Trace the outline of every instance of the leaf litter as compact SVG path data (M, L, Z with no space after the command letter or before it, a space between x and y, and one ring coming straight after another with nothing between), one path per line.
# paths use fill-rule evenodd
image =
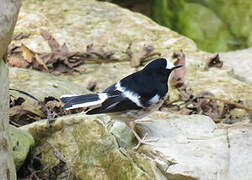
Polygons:
M18 127L43 119L48 119L49 127L50 125L50 121L57 117L69 114L73 114L79 112L83 110L82 108L75 110L66 111L63 107L63 104L57 98L50 96L46 97L41 101L35 97L28 93L20 90L14 89L9 89L12 91L16 91L23 95L24 95L34 100L34 105L39 107L40 112L39 113L35 113L35 112L24 107L23 104L25 102L25 98L21 97L17 97L17 98L11 95L10 98L10 107L9 112L10 124L12 124L17 127Z
M60 179L77 180L77 179L70 171L64 156L56 147L48 142L46 142L50 145L48 150L52 149L54 153L55 158L60 162L52 167L47 166L49 165L43 166L42 160L43 158L43 153L41 152L37 152L32 148L30 152L28 154L23 164L17 172L17 179L24 180L34 180L32 179L39 180Z
M71 52L65 43L61 46L58 42L47 30L41 30L40 34L47 42L52 52L41 54L33 51L23 44L20 46L10 46L8 50L8 63L12 66L34 69L45 72L49 72L58 75L64 73L83 72L77 68L84 63L102 63L119 62L119 60L113 58L114 52L110 51L106 51L102 48L96 49L93 43L86 46L86 52ZM186 57L183 51L175 51L172 57L176 60L174 64L177 65L183 65L183 67L175 70L172 75L171 82L174 87L179 91L179 99L173 102L166 101L162 107L176 106L181 114L203 114L211 117L216 122L220 122L223 118L228 119L231 123L230 111L235 108L241 108L251 112L251 108L238 102L234 102L215 97L215 95L208 91L203 91L195 95L192 89L185 84L184 78L186 71ZM70 111L65 111L61 102L56 97L46 97L41 101L29 94L19 90L11 89L26 95L35 100L35 101L40 108L41 114L36 114L28 110L24 109L22 105L25 101L25 98L10 96L10 123L18 127L42 119L52 120L56 117L78 112L82 111L82 109ZM33 155L27 158L27 162L21 168L18 173L21 173L24 178L37 179L48 179L50 175L46 178L40 174L49 168L47 167L42 168L42 155L40 152L39 154ZM131 49L133 43L130 43L125 52L130 57L130 63L132 67L137 67L141 66L143 62L154 56L161 56L161 53L154 51L154 47L150 45L144 47L138 52L134 54ZM58 175L67 172L66 162L63 155L52 145L50 144L51 148L54 150L55 156L59 161L57 165L50 169L51 174ZM218 54L213 57L208 58L205 65L206 70L212 67L222 68L223 64ZM91 80L88 85L88 90L95 91L97 84L97 80ZM223 108L216 102L219 101L223 103ZM23 39L22 35L21 35L15 39ZM26 173L21 169L26 167Z
M110 51L106 51L102 48L96 49L93 44L88 44L85 52L71 52L65 42L62 46L58 42L48 31L41 29L40 33L42 37L46 40L52 52L42 54L33 51L23 44L19 46L10 45L8 52L8 64L12 66L23 68L35 69L40 71L54 73L52 74L58 75L64 73L71 73L75 71L82 73L83 72L79 69L77 67L85 63L95 62L96 63L101 63L118 62L119 60L113 58L114 52Z
M73 111L68 111L64 110L63 105L57 98L51 96L45 97L43 101L41 101L32 95L26 92L19 90L10 88L10 91L16 91L21 94L26 96L34 100L40 108L41 112L41 116L32 117L33 113L25 109L21 106L25 102L25 98L21 97L17 98L10 94L10 123L17 127L28 124L37 120L44 119L48 119L48 125L50 128L50 122L56 117L65 115L70 113L74 113L81 112L77 110ZM18 169L17 175L18 179L34 179L38 180L57 179L55 178L63 179L76 180L76 178L70 171L66 161L65 157L55 146L48 142L47 142L50 146L54 153L55 157L60 162L52 167L47 166L43 166L42 160L43 152L36 153L31 149L25 161L19 170ZM20 117L23 116L23 118ZM29 120L32 119L32 121Z
M220 60L219 54L214 55L216 56L209 57L206 61L205 66L205 70L207 70L212 67L222 68L223 64L223 61Z
M193 114L203 114L209 116L216 122L220 122L224 119L227 122L232 122L232 118L230 115L230 111L235 108L240 108L250 112L252 111L252 108L249 107L241 103L241 101L237 102L215 97L215 95L209 91L202 91L195 95L191 88L187 86L184 80L186 69L185 60L186 62L185 54L181 51L176 51L172 56L175 61L174 65L183 65L183 67L178 69L174 70L171 80L171 84L178 90L179 94L179 99L169 103L169 99L165 101L164 105L161 107L165 107L173 106L177 107L179 113L188 115ZM220 60L218 54L217 56L212 57L207 60L207 67L222 67L223 63ZM221 103L216 103L219 101Z
M132 49L131 51L132 44L131 42L126 50L126 55L127 53L130 58L130 61L131 67L138 67L142 65L142 62L148 58L155 56L161 56L161 53L159 52L154 52L154 47L150 45L146 46L145 46L137 53L133 54Z

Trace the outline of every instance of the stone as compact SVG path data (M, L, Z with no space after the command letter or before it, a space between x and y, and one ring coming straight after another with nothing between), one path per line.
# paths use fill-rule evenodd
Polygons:
M35 142L32 136L28 133L20 129L10 125L9 127L10 135L10 139L12 150L12 152L14 160L16 167L17 170L21 167L27 156L29 152L31 147L33 146Z
M21 32L27 32L31 33L30 37L22 40L12 42L16 45L23 43L32 50L42 53L45 52L50 52L47 42L43 40L39 34L40 28L47 29L61 44L66 43L71 51L84 51L87 45L93 43L98 48L102 48L115 52L114 58L121 60L125 59L126 55L125 51L131 41L133 42L132 48L133 52L137 52L145 45L151 45L165 57L169 57L176 50L182 49L186 55L186 68L185 83L196 93L203 91L210 91L218 97L229 99L246 101L252 93L252 86L238 80L231 76L232 72L232 68L227 65L220 69L216 68L210 68L207 72L204 68L206 60L211 54L198 50L194 42L170 30L155 23L145 16L128 11L110 3L94 1L75 1L74 5L70 0L65 1L63 8L56 8L60 5L60 0L46 1L37 1L32 3L28 0L25 0L19 18L15 32L17 34ZM80 68L86 70L84 74L75 73L70 76L63 75L64 78L84 87L87 87L90 80L94 77L97 79L97 86L96 91L100 92L112 84L135 71L135 69L131 68L128 62L123 62L116 63L92 64L85 64ZM178 92L170 87L170 97L172 101L178 97ZM31 21L30 17L34 17Z
M224 63L232 67L233 69L233 73L234 77L242 81L252 84L252 70L251 72L252 66L251 62L252 56L252 48L248 48L248 49L239 50L226 52L224 53L220 53L220 56Z
M26 69L11 67L9 69L10 88L12 88L26 92L30 94L39 100L44 102L44 98L49 96L54 97L59 99L61 95L66 94L85 94L91 92L84 88L86 87L72 82L63 77L54 76L47 73ZM22 108L31 112L38 115L42 115L40 109L41 107L37 105L37 102L33 99L27 96L15 91L10 91L10 94L15 97L21 97L25 99L25 101L22 105Z
M40 121L21 127L21 129L31 133L35 139L41 142L36 147L35 152L42 152L43 163L51 167L55 166L58 162L54 155L54 151L48 143L52 144L61 153L65 156L67 164L71 171L77 178L84 179L176 179L236 179L239 177L246 180L251 176L249 169L251 161L252 134L251 133L252 126L238 124L230 126L223 125L217 126L209 117L201 115L194 115L190 116L182 115L171 115L165 112L157 112L145 118L154 122L138 125L138 131L143 134L148 133L150 138L155 137L160 139L152 145L143 145L138 152L132 150L133 144L122 146L118 142L119 137L121 141L125 141L129 137L122 136L118 137L109 132L105 127L108 127L110 119L107 115L88 116L81 114L66 116L57 118L52 127L48 127L46 121ZM119 130L123 128L118 125Z
M114 58L118 58L118 63L90 64L86 63L79 68L86 69L84 73L74 73L70 75L61 75L57 77L33 70L27 70L15 68L10 68L10 86L28 92L41 99L49 95L57 97L63 94L72 94L89 93L86 89L90 80L95 77L97 81L96 91L100 92L123 77L141 68L135 69L130 67L130 63L125 60L127 56L125 51L131 41L133 42L132 49L135 54L146 45L151 45L165 57L170 57L173 51L182 49L186 55L186 67L185 84L194 90L194 94L203 91L210 91L217 97L234 100L248 101L252 93L252 86L235 78L232 74L232 67L225 63L222 68L211 68L205 70L205 61L211 54L198 50L193 41L155 23L143 15L131 12L109 3L86 0L76 0L74 4L69 0L63 1L57 0L35 1L25 0L19 18L15 33L31 33L30 37L21 40L13 41L14 46L23 43L32 50L41 53L50 51L48 45L39 34L40 28L47 29L61 44L66 43L71 51L84 51L88 44L94 43L95 47L115 52ZM139 125L137 131L141 134L149 133L151 137L157 137L161 138L154 146L144 145L136 152L131 149L135 144L133 137L125 123L111 121L110 117L105 115L87 116L83 113L56 118L49 128L47 120L38 121L20 128L30 133L35 140L36 144L33 153L42 152L42 163L51 169L60 162L54 155L54 147L65 156L69 172L80 179L94 179L95 175L97 179L208 179L208 175L211 179L236 179L234 172L237 166L229 164L230 158L240 162L239 155L230 153L229 143L232 137L227 131L227 127L240 129L239 122L234 125L217 125L208 117L201 115L188 116L178 115L170 115L170 112L157 112L148 117L155 122L149 124ZM250 157L240 165L239 177L249 178L242 169L251 168ZM244 139L240 142L234 139L233 143L238 143L240 147L247 147L251 145L248 141L251 134L243 138L240 131L236 132ZM175 101L178 97L178 91L170 85L169 90L170 99ZM248 121L249 116L240 112L236 119L244 118ZM245 127L249 129L251 125L246 122L242 122ZM242 158L247 155L243 153Z

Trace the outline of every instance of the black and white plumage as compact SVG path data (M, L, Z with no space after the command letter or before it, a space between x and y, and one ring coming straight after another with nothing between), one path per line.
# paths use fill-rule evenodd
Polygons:
M182 66L175 66L167 59L163 58L159 58L151 62L147 65L141 70L126 77L106 89L101 93L96 94L78 95L64 95L60 98L63 103L65 103L64 108L67 109L73 109L82 107L86 107L90 109L85 113L88 115L104 113L108 113L110 115L116 120L124 121L131 130L135 135L139 142L139 145L147 142L149 140L141 139L130 125L129 123L138 119L142 118L147 115L154 111L159 109L166 97L168 92L168 79L171 72L175 69Z

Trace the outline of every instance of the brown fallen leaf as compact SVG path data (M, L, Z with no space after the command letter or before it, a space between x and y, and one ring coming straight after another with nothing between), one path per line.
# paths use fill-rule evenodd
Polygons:
M30 35L30 33L25 33L21 32L21 33L14 35L13 39L15 40L19 40L28 38Z
M44 114L48 114L48 110L49 111L56 116L62 116L66 114L66 112L64 108L63 109L63 105L57 98L50 96L49 97L45 97L43 103L44 105L45 103L46 109L42 110L43 112L44 110Z
M9 112L10 124L13 124L15 126L22 126L28 124L29 124L36 121L40 119L40 117L36 114L35 114L28 110L24 109L21 105L17 105L10 108Z
M60 47L60 45L56 40L47 30L41 29L40 32L41 36L46 40L48 41L48 44L51 49L51 51L57 51Z
M190 88L186 87L186 85L184 84L178 88L179 94L181 100L187 102L192 101L193 97L194 99L193 90Z
M10 99L9 104L10 108L14 107L15 106L22 105L25 101L25 99L21 97L19 97L16 99L12 96L10 96Z
M87 44L86 51L87 56L95 55L100 58L103 59L107 59L111 58L111 57L114 53L111 51L104 51L104 49L100 48L101 49L96 49L94 48L94 44L89 44L88 46Z
M49 71L46 65L39 55L37 54L35 54L35 60L37 61L33 61L33 66L34 68L39 70L43 72L49 72Z
M21 46L22 54L24 58L32 67L34 69L45 72L49 72L49 71L46 65L39 55L31 50L23 44Z
M175 60L174 65L181 65L183 66L173 71L171 79L171 83L174 87L178 88L184 85L184 79L186 67L184 66L186 66L185 61L185 55L182 50L180 51L178 51L174 52L174 53L172 57L176 59L176 62Z
M24 60L25 60L29 63L32 63L33 59L35 56L34 52L32 51L27 47L23 44L21 44L22 56L23 54Z
M24 58L12 56L10 57L8 57L8 64L11 66L22 68L26 68L29 67L29 63L24 60L22 59Z
M149 45L150 46L144 46L142 50L135 54L133 54L130 61L131 67L139 67L141 65L142 61L146 59L147 58L158 55L159 56L162 54L158 52L152 52L154 51L154 47Z
M210 57L206 60L205 68L203 69L208 70L208 68L213 67L221 68L223 65L223 61L220 60L219 54L214 55L216 56Z
M110 51L106 51L101 48L95 48L93 44L88 45L86 52L70 52L66 44L60 45L56 39L47 31L43 29L41 29L40 33L43 38L47 41L49 46L50 46L51 52L42 54L35 52L31 50L23 44L20 46L10 45L8 49L8 60L10 65L25 68L30 68L45 72L49 72L53 74L58 75L64 73L71 73L75 71L81 73L85 71L85 68L79 68L84 63L103 63L118 62L118 59L112 59L114 52Z
M88 55L85 53L73 52L69 52L69 50L66 44L60 45L57 41L49 32L45 30L41 30L41 34L44 39L47 40L49 45L51 49L51 52L42 56L41 57L41 58L45 64L49 67L51 67L49 71L55 75L58 75L62 73L71 73L75 71L79 72L79 69L74 69L85 62L82 60Z

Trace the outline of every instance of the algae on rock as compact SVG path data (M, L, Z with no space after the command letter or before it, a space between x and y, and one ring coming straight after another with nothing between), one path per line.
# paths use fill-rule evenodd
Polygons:
M34 141L33 137L28 133L20 129L10 125L9 129L10 133L10 139L11 145L13 152L12 152L14 160L17 170L21 167L27 156L30 150L30 147L34 145L35 142Z

